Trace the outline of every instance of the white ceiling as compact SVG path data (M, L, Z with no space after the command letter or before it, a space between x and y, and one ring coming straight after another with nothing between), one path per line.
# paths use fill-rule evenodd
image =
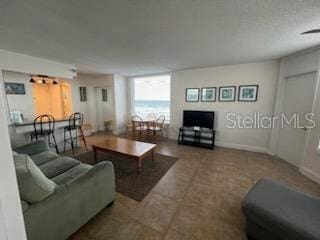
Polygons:
M52 0L48 1L38 0L0 0L0 48L30 55L49 59L74 65L82 72L103 73L116 73L129 76L165 72L173 70L250 62L278 58L300 50L320 44L320 34L308 35L300 35L301 32L320 27L320 0L112 0Z

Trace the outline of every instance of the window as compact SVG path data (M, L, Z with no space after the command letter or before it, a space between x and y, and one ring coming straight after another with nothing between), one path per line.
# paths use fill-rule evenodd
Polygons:
M170 75L162 75L160 76L154 76L134 78L134 97L135 95L134 103L135 107L134 110L136 114L145 119L147 115L154 112L157 116L164 115L167 121L171 120L170 119L170 79L171 79Z

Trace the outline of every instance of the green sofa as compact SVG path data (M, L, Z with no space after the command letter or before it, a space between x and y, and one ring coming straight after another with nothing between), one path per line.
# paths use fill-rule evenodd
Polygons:
M29 240L61 240L66 239L105 207L112 204L115 197L115 184L114 169L112 163L107 161L100 162L94 166L82 163L72 158L59 156L55 153L50 151L48 145L43 141L37 141L15 149L13 153L14 157L18 183L24 216L27 235Z

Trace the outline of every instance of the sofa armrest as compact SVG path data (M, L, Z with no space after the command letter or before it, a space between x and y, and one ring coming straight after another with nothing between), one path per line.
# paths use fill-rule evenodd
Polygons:
M30 143L17 148L13 149L14 151L20 154L24 154L31 155L37 154L42 152L50 150L49 149L48 144L44 141L42 140L38 140L40 141L32 142Z

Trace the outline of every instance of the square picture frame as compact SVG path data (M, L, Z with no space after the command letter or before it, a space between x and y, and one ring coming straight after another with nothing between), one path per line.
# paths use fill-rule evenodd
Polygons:
M256 102L258 97L258 95L259 85L240 85L238 91L238 101L241 102Z
M236 86L221 86L223 87L219 87L219 102L234 102L236 98Z
M102 89L102 101L104 102L108 102L108 93L107 89Z
M186 88L185 93L185 101L188 102L199 102L200 89L198 88Z
M218 88L214 87L203 87L205 88L201 88L201 102L215 102L216 100L216 89Z
M79 87L80 97L80 101L82 102L86 102L87 100L87 91L86 87Z

